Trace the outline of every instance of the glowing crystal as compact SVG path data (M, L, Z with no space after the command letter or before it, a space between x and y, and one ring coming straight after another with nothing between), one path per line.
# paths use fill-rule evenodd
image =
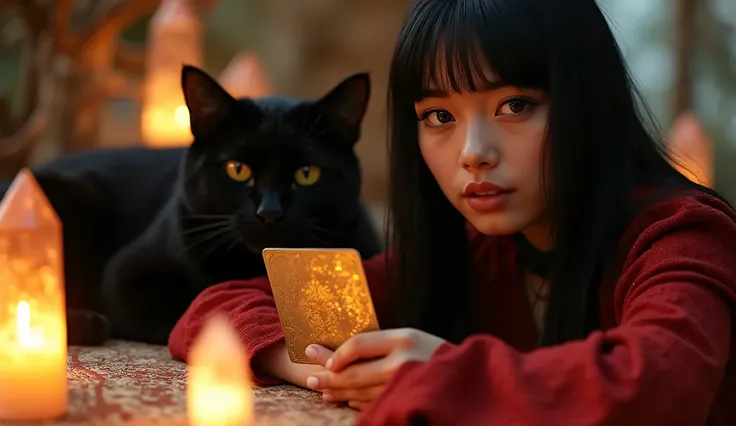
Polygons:
M207 323L197 338L189 357L187 397L189 424L193 426L250 426L253 420L253 393L247 356L237 334L224 316L214 316Z
M42 421L59 417L67 411L67 382L66 369L67 347L62 242L62 228L59 218L38 183L29 170L23 168L14 180L0 205L0 420Z

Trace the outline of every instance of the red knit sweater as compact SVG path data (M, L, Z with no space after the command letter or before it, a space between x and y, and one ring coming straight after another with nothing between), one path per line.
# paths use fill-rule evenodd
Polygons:
M702 194L661 201L638 214L621 237L618 258L621 274L600 284L601 328L584 339L552 347L534 349L537 333L518 269L515 246L511 238L477 235L472 238L478 275L477 333L459 345L443 344L428 362L410 362L401 367L381 398L359 417L359 425L408 425L423 417L433 425L545 425L697 426L736 425L736 355L731 351L732 317L736 301L736 218L732 210L716 199ZM205 318L218 311L227 312L251 355L284 338L266 277L247 281L222 283L203 291L180 320L170 336L169 347L173 356L185 360ZM387 308L383 257L379 256L363 263L378 315ZM272 378L256 376L261 384L279 383Z

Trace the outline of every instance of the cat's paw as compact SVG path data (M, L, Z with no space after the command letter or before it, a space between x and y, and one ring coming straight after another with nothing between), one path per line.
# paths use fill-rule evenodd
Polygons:
M184 313L196 294L191 289L196 288L193 280L195 276L191 268L166 256L154 246L146 246L141 241L137 241L119 252L107 265L103 274L102 299L105 312L110 320L112 337L122 339L162 345L166 345L170 331Z
M95 311L80 309L71 309L67 311L67 333L68 345L93 346L98 346L103 344L110 338L111 330L110 323L107 317Z

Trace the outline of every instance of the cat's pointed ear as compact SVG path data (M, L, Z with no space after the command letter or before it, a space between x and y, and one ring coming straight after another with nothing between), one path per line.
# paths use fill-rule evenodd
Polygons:
M210 76L199 68L189 65L184 65L182 69L182 88L186 104L189 111L192 134L196 137L200 137L212 131L226 117L231 113L236 103L235 99Z
M320 99L318 103L323 111L328 113L333 119L337 119L342 121L349 126L359 126L364 118L371 92L370 75L367 73L360 73L348 77Z

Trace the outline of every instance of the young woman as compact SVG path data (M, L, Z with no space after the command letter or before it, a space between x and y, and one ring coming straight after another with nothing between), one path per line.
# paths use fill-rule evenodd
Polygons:
M736 214L716 192L693 184L675 170L634 88L607 22L594 0L415 0L395 49L390 80L390 254L365 261L365 268L383 331L356 335L334 351L313 344L306 352L322 367L290 364L267 278L224 283L202 292L169 338L172 355L184 359L205 318L216 311L227 311L252 356L252 366L262 384L286 381L321 391L325 400L346 402L364 411L359 424L508 425L736 425L736 365L730 349L736 288Z

